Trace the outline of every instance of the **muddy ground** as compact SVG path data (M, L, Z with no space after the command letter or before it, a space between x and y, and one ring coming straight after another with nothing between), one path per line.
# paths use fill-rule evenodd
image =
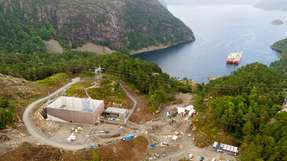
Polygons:
M143 160L147 153L148 149L148 142L146 138L141 135L132 141L128 142L119 141L114 144L109 145L101 147L95 150L84 150L76 152L66 151L48 146L42 145L33 145L28 143L24 143L17 148L13 150L8 152L1 156L0 161L89 161L99 157L101 161L136 161Z
M131 115L130 120L131 121L138 124L142 124L149 121L157 117L155 115L148 111L148 101L146 97L140 94L138 94L140 93L135 91L137 90L132 90L131 88L126 85L125 86L126 88L133 97L137 100L138 104L138 106L134 113Z

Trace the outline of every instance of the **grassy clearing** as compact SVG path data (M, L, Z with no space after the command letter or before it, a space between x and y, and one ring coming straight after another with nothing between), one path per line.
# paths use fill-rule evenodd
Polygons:
M62 82L66 82L72 77L68 74L64 73L59 73L54 75L53 75L42 80L40 80L36 81L37 84L43 86L54 86L60 84L64 83Z
M111 106L127 107L129 105L129 101L125 93L120 86L118 79L110 75L106 74L101 78L103 79L97 82L97 87L95 88L88 89L88 94L89 92L90 97L94 99L105 100L106 105ZM91 87L93 85L94 79L93 77L85 77L87 78L83 78L81 82L76 84L72 86L66 91L66 95L68 96L81 97L87 97L86 93L85 92L85 88Z
M91 78L85 77L87 78L83 78L81 82L73 85L66 91L66 95L68 96L79 97L87 97L87 95L85 93L85 88L87 88L91 86L92 86L92 84L94 80L93 80L91 76Z
M69 96L80 97L84 97L85 95L84 87L85 88L86 88L84 84L83 83L80 83L72 85L66 92L66 95Z
M116 105L114 106L124 107L128 106L128 99L126 95L120 86L119 82L117 81L106 79L102 81L100 86L97 88L93 88L88 91L91 97L95 99L100 99L105 100L106 104L111 106Z

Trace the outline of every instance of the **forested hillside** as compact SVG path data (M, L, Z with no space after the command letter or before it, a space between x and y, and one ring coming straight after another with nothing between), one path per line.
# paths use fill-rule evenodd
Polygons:
M285 39L284 39L274 43L272 46L272 50L273 49L281 53L283 53L287 52L287 38Z
M243 161L267 160L274 161L287 159L286 150L287 144L286 140L287 126L286 122L287 118L287 114L278 112L282 109L282 104L286 95L285 90L287 87L287 77L272 69L264 65L258 64L256 63L243 67L230 76L217 79L204 86L197 98L197 107L200 112L195 122L199 128L207 134L207 136L219 141L218 134L224 132L231 135L241 147L241 154L240 159Z
M106 55L98 56L94 54L72 52L58 55L48 54L0 54L0 73L23 78L32 81L37 81L37 84L43 85L48 87L58 85L63 81L67 81L67 74L71 75L88 74L93 74L92 72L95 67L100 66L104 68L105 72L126 83L130 84L142 94L147 96L149 104L149 111L154 112L165 103L174 100L176 92L191 92L191 87L182 83L171 77L167 74L163 73L157 65L143 61L143 60L133 58L123 54L117 53ZM8 86L7 83L0 81L0 85L2 86L3 93L0 93L0 129L5 127L7 117L10 120L15 118L6 114L1 104L7 104L12 100L16 100L10 95L5 95L11 90L13 96L21 95L26 96L30 94L23 94L14 89L17 85L13 85L13 87ZM22 87L31 91L31 85L27 86ZM41 88L36 91L40 90L46 94L45 88ZM9 104L6 109L14 110ZM55 76L51 76L57 73L67 73L65 74L58 74ZM24 96L19 99L28 100ZM2 122L5 125L1 125Z
M152 46L156 47L169 46L185 42L194 41L193 32L178 19L174 17L171 13L156 0L97 0L87 0L83 1L73 0L0 0L0 50L7 52L19 52L23 53L42 52L46 50L44 45L43 40L56 39L67 49L79 47L89 42L106 46L112 49L119 50L127 52L131 52Z
M277 61L272 63L271 66L273 69L281 73L282 74L287 75L287 38L282 40L281 40L277 42L272 45L272 49L276 50L276 51L280 52L281 55L280 60Z

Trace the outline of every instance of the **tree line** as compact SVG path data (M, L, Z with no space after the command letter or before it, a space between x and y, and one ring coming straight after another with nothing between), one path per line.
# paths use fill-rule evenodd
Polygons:
M192 87L179 81L162 72L160 68L156 65L148 62L119 53L99 56L91 53L69 52L66 53L57 55L41 53L21 54L6 54L4 53L0 54L0 73L24 78L33 81L40 80L57 73L65 73L76 74L88 72L92 72L94 68L100 66L104 68L106 72L118 77L120 79L131 84L143 94L148 96L151 111L156 111L160 106L169 101L173 100L176 92L190 92Z
M235 72L230 76L224 77L213 81L202 87L199 93L200 97L197 98L200 114L198 117L202 125L211 128L216 127L220 131L226 132L234 137L241 147L241 153L240 160L245 161L263 161L267 160L271 161L286 160L287 156L283 151L286 150L287 144L286 138L287 128L287 124L286 123L287 117L286 113L280 113L284 99L286 95L283 89L287 89L287 77L267 66L256 63L241 68Z

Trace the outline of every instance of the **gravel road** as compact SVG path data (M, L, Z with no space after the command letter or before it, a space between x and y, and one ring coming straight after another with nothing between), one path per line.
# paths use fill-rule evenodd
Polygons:
M73 151L78 150L89 147L89 145L78 145L62 144L54 141L47 138L44 133L39 130L35 125L33 121L33 114L40 106L42 104L50 99L57 97L59 95L64 92L71 86L76 83L80 82L80 78L76 78L74 79L73 79L67 84L56 91L47 96L36 101L30 104L25 110L23 116L23 121L28 132L31 136L35 138L38 142L42 144L46 144L54 147L61 148L67 150L71 150Z

